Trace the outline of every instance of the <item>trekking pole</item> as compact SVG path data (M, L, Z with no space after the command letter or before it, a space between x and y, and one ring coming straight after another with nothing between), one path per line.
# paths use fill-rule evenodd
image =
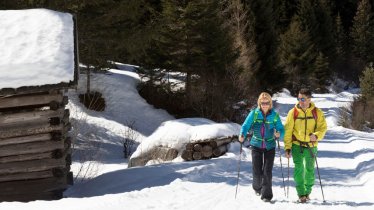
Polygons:
M289 161L290 163L289 158L287 158L288 160L288 174L287 187L287 198L289 198L289 182L290 172Z
M240 171L240 165L241 159L242 149L243 143L240 143L240 151L238 165L238 170L237 181L236 188L235 199L236 199L238 188L239 179Z
M323 188L320 176L319 168L318 166L317 155L313 153L313 156L315 160L316 164L317 172L318 172L318 176L320 184L322 195L324 204L326 202L325 199L324 195ZM312 145L314 148L314 144L312 141ZM311 152L312 154L312 151L310 147Z
M282 156L280 148L279 138L276 138L278 146L279 156L280 154L280 159L281 171L283 180L283 184L285 196L287 196L286 194L286 190L285 185L284 176L282 164L282 158L281 158Z

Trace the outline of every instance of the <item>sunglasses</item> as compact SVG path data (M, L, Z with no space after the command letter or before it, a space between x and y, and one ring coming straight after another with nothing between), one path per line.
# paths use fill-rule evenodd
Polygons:
M270 102L261 102L261 105L270 105Z
M298 101L305 102L307 99L308 98L297 98Z

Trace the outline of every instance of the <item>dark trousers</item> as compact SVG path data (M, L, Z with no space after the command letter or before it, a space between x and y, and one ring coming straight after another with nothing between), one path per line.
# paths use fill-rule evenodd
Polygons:
M271 200L273 196L272 187L272 170L274 161L275 153L275 149L274 149L267 151L267 150L254 147L252 147L252 164L253 178L253 182L252 186L255 191L261 193L261 199L265 198Z

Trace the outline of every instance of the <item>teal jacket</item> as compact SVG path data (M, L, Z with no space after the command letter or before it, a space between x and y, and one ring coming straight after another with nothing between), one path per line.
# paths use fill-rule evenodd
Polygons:
M243 124L241 128L240 135L242 135L246 138L248 131L253 134L250 140L250 145L258 148L270 150L276 147L276 144L274 136L274 130L280 132L280 140L283 140L285 132L284 127L281 121L278 113L273 109L269 110L265 118L262 112L258 107L250 112Z

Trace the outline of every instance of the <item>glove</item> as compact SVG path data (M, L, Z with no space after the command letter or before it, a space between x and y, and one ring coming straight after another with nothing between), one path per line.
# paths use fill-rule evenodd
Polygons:
M244 141L244 136L242 135L240 135L238 140L239 140L240 143L243 143Z
M286 154L285 154L287 158L290 158L291 156L291 151L292 150L288 149L286 150Z
M310 142L312 142L312 143L317 141L317 136L314 134L310 134Z

